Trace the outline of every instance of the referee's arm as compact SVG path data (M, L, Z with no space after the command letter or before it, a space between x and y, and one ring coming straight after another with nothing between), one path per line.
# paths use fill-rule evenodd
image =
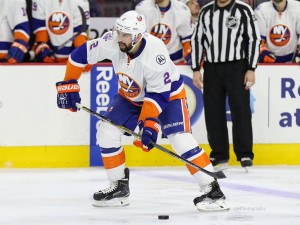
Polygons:
M203 52L202 37L203 39L203 28L202 30L203 25L202 23L203 11L201 11L197 22L196 22L193 34L191 38L191 47L192 53L191 51L192 66L192 70L195 71L199 71L200 69L200 63Z
M258 25L257 20L255 16L254 11L249 7L247 13L246 11L247 19L247 24L248 32L247 32L249 40L248 53L248 70L252 70L253 71L256 69L259 57L261 39Z

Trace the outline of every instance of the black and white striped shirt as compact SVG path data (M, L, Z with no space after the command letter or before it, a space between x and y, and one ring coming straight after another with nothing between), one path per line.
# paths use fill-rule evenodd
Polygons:
M260 42L260 35L258 25L252 9L249 5L238 0L234 0L228 5L222 8L218 7L216 1L209 3L203 7L199 15L198 21L195 27L191 42L192 46L192 69L195 71L200 69L200 63L203 52L205 51L204 61L207 61L212 63L227 62L244 59L248 59L248 70L255 70L258 61Z

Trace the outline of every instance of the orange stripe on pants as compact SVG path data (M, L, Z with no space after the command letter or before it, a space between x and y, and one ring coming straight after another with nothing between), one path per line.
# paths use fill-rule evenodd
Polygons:
M118 154L113 156L107 157L103 157L102 155L102 158L105 170L106 169L112 169L117 167L125 163L125 154L124 149Z
M186 132L190 132L191 131L190 122L188 110L187 106L186 99L182 99L182 105L183 117L185 129Z
M210 164L211 163L209 158L206 152L205 152L198 157L192 160L191 162L202 168L204 168ZM199 170L195 168L188 165L186 165L189 171L192 175L199 171ZM203 149L202 151L204 151Z

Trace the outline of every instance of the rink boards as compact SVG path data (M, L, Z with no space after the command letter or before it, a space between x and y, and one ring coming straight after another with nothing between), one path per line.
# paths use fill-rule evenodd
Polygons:
M101 165L100 155L95 138L96 128L98 121L84 112L73 113L66 110L61 110L56 107L56 96L55 83L63 79L65 65L36 65L0 66L0 167L84 167ZM254 139L255 165L261 165L290 164L288 165L300 164L300 66L292 65L260 65L256 72L256 84L251 91L251 103ZM100 112L105 110L118 86L111 64L99 64L94 66L91 72L83 75L80 79L82 104ZM198 142L206 151L210 151L207 142L203 112L202 92L194 88L191 81L191 72L188 66L178 65L180 72L185 78L189 107L193 125L193 133ZM128 166L143 166L182 165L181 162L157 150L146 153L132 146L132 138L123 138ZM231 148L231 158L229 163L233 165L237 164L235 157ZM159 143L169 148L168 141L159 139ZM231 131L230 111L228 111L228 126Z

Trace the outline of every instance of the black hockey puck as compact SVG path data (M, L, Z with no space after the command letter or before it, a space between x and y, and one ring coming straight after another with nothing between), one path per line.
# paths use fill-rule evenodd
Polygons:
M158 219L161 220L165 220L169 219L169 215L158 215Z

